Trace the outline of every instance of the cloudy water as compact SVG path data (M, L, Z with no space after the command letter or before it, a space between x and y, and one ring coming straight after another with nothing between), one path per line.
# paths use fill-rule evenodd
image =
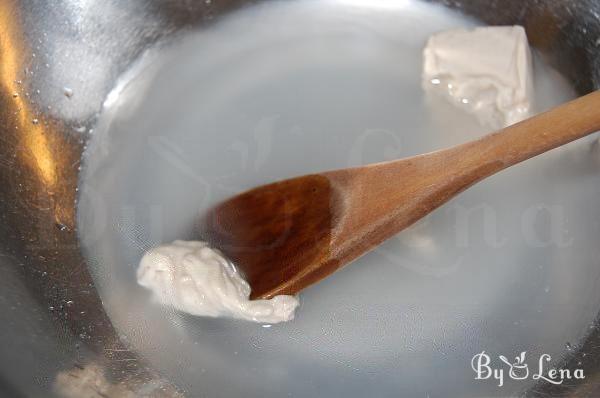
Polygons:
M439 99L426 97L421 87L421 51L429 35L440 30L477 24L441 7L412 1L277 1L247 8L178 40L176 45L147 54L128 81L111 94L88 150L80 188L79 229L96 285L112 322L129 346L193 396L226 397L354 397L377 396L466 397L511 395L532 385L533 381L505 381L505 386L474 380L470 358L482 351L511 358L526 350L534 362L542 352L560 358L584 336L600 302L598 253L588 249L597 246L600 209L589 199L600 195L599 157L590 150L590 140L576 142L496 175L461 195L415 226L303 293L295 321L271 326L232 320L186 316L152 304L149 292L136 284L135 272L144 250L160 243L195 238L194 225L204 210L218 201L255 185L302 174L409 156L465 142L488 132L473 118ZM536 110L542 110L574 96L568 84L536 56L534 60Z

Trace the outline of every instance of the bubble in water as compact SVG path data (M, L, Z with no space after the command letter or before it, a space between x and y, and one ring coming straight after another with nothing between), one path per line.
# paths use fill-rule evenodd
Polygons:
M15 92L12 94L13 98L15 98L19 97L19 94Z
M63 89L63 93L67 98L71 98L73 95L73 90L71 88L65 87Z
M35 119L32 119L32 123L35 125L36 125L40 122L39 121L37 118L33 118Z

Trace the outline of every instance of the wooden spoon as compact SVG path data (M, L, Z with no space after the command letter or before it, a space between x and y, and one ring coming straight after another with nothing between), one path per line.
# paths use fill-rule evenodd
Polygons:
M258 187L227 200L210 211L204 221L204 236L237 264L252 288L251 298L270 298L279 294L294 294L327 276L375 247L398 232L409 226L475 183L510 166L600 130L600 90L539 115L474 141L451 148L409 158L357 167L302 176Z

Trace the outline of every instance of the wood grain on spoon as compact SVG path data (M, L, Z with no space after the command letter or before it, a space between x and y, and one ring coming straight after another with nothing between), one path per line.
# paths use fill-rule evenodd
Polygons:
M332 273L423 217L471 185L508 167L594 132L600 130L600 90L527 120L463 145L405 159L303 176L258 187L227 200L210 211L205 218L203 235L236 263L252 287L252 298L269 298L279 294L294 294Z

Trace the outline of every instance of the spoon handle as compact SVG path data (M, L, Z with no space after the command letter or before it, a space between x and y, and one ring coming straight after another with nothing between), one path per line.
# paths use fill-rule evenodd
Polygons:
M451 148L400 160L331 172L323 174L336 186L344 187L346 206L353 209L337 233L338 246L349 246L348 252L363 252L410 225L474 184L504 169L557 147L600 130L600 91L596 91L541 114L476 140Z
M600 130L600 90L563 104L551 110L476 140L451 149L460 154L465 167L469 165L494 165L496 166L482 169L489 171L480 177L485 177L503 169Z

